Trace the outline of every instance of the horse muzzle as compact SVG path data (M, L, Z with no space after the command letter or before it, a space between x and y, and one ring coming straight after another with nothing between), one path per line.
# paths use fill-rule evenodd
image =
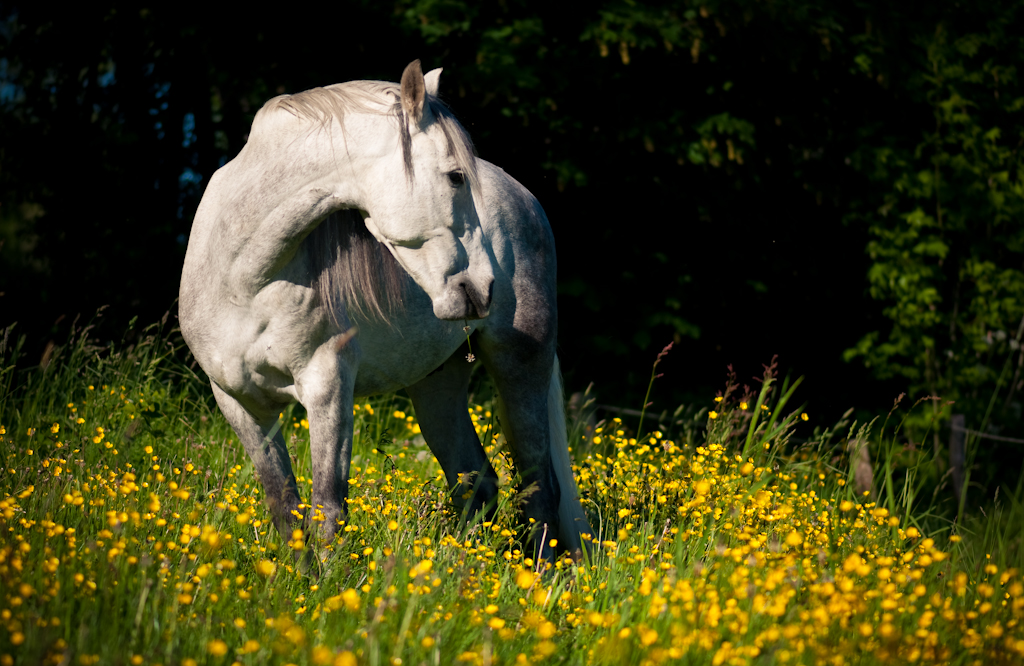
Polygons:
M460 320L481 319L488 316L493 294L494 277L489 277L486 281L476 285L468 276L460 276L449 281L441 297L433 301L433 308L435 316L443 320Z

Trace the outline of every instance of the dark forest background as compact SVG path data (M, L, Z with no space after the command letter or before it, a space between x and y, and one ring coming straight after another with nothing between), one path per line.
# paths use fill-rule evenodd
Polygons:
M731 363L746 383L777 353L782 371L806 376L800 399L817 423L830 424L848 407L884 414L898 394L939 395L957 405L920 408L910 425L965 413L968 427L1019 437L1024 300L1024 181L1022 177L1024 16L1019 2L957 3L605 0L568 7L530 0L475 3L462 0L354 1L228 15L175 3L76 3L57 12L42 3L0 4L0 324L27 336L29 353L40 359L49 341L63 342L77 314L87 320L107 304L95 334L119 339L133 316L146 324L172 311L191 220L210 175L241 149L254 114L270 96L352 79L397 80L406 64L419 57L425 70L442 66L441 95L471 133L480 156L501 166L537 195L551 219L559 251L560 353L569 391L594 383L598 402L640 408L656 354L673 341L652 396L657 411L685 402L708 405Z

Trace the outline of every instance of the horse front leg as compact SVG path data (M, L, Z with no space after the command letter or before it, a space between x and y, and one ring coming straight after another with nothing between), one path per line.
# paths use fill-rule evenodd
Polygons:
M239 438L256 471L264 490L265 498L275 526L286 541L290 539L295 528L300 525L299 514L300 501L288 451L278 425L278 412L274 405L270 405L253 413L212 381L212 390L219 407Z
M329 343L316 352L311 363L303 373L300 384L300 400L306 409L309 423L313 479L311 518L311 530L321 545L328 545L334 540L341 522L347 519L347 503L353 435L353 394L355 371L338 357L335 346Z
M453 504L460 509L464 520L469 520L483 510L488 520L495 510L494 501L498 493L497 476L486 455L467 410L468 388L472 367L465 359L465 345L440 367L424 379L406 389L413 403L424 439L445 473Z
M496 383L500 399L499 416L501 429L509 445L525 497L523 505L524 517L530 522L532 549L540 559L553 560L555 551L550 542L559 534L559 507L561 491L553 466L550 447L551 438L548 415L548 392L554 355L553 345L546 344L518 331L508 330L479 336L481 358Z

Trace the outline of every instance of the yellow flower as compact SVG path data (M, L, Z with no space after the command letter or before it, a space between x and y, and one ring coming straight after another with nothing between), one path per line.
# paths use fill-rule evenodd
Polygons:
M516 582L517 586L523 589L528 589L533 585L535 578L535 574L531 571L527 569L521 569L516 575Z
M719 414L715 411L713 410L709 412L709 418L712 419L717 419L718 415Z
M858 553L852 553L844 560L843 567L844 572L850 573L855 571L865 563Z
M259 574L265 576L271 576L276 570L276 565L274 562L264 559L257 564L256 570Z
M312 657L313 663L319 666L326 666L333 663L333 659L334 655L330 648L322 645L314 647Z
M358 593L356 590L349 588L344 591L341 595L342 600L348 610L354 612L359 610L360 606L360 601Z
M294 550L303 550L305 545L304 538L304 534L302 529L295 529L292 534L292 538L289 542L289 546Z
M224 656L228 650L227 644L223 640L215 639L216 640L209 641L207 645L207 652L211 655L218 657Z
M358 662L354 654L350 651L343 651L335 657L333 666L357 666Z

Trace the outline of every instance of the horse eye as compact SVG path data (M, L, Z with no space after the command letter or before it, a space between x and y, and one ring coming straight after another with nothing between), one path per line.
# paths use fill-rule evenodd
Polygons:
M459 171L450 171L447 175L451 185L454 187L458 187L462 186L465 182L465 176L463 172Z
M421 238L412 238L410 239L396 240L391 242L394 246L414 250L421 248L425 244L426 240Z

